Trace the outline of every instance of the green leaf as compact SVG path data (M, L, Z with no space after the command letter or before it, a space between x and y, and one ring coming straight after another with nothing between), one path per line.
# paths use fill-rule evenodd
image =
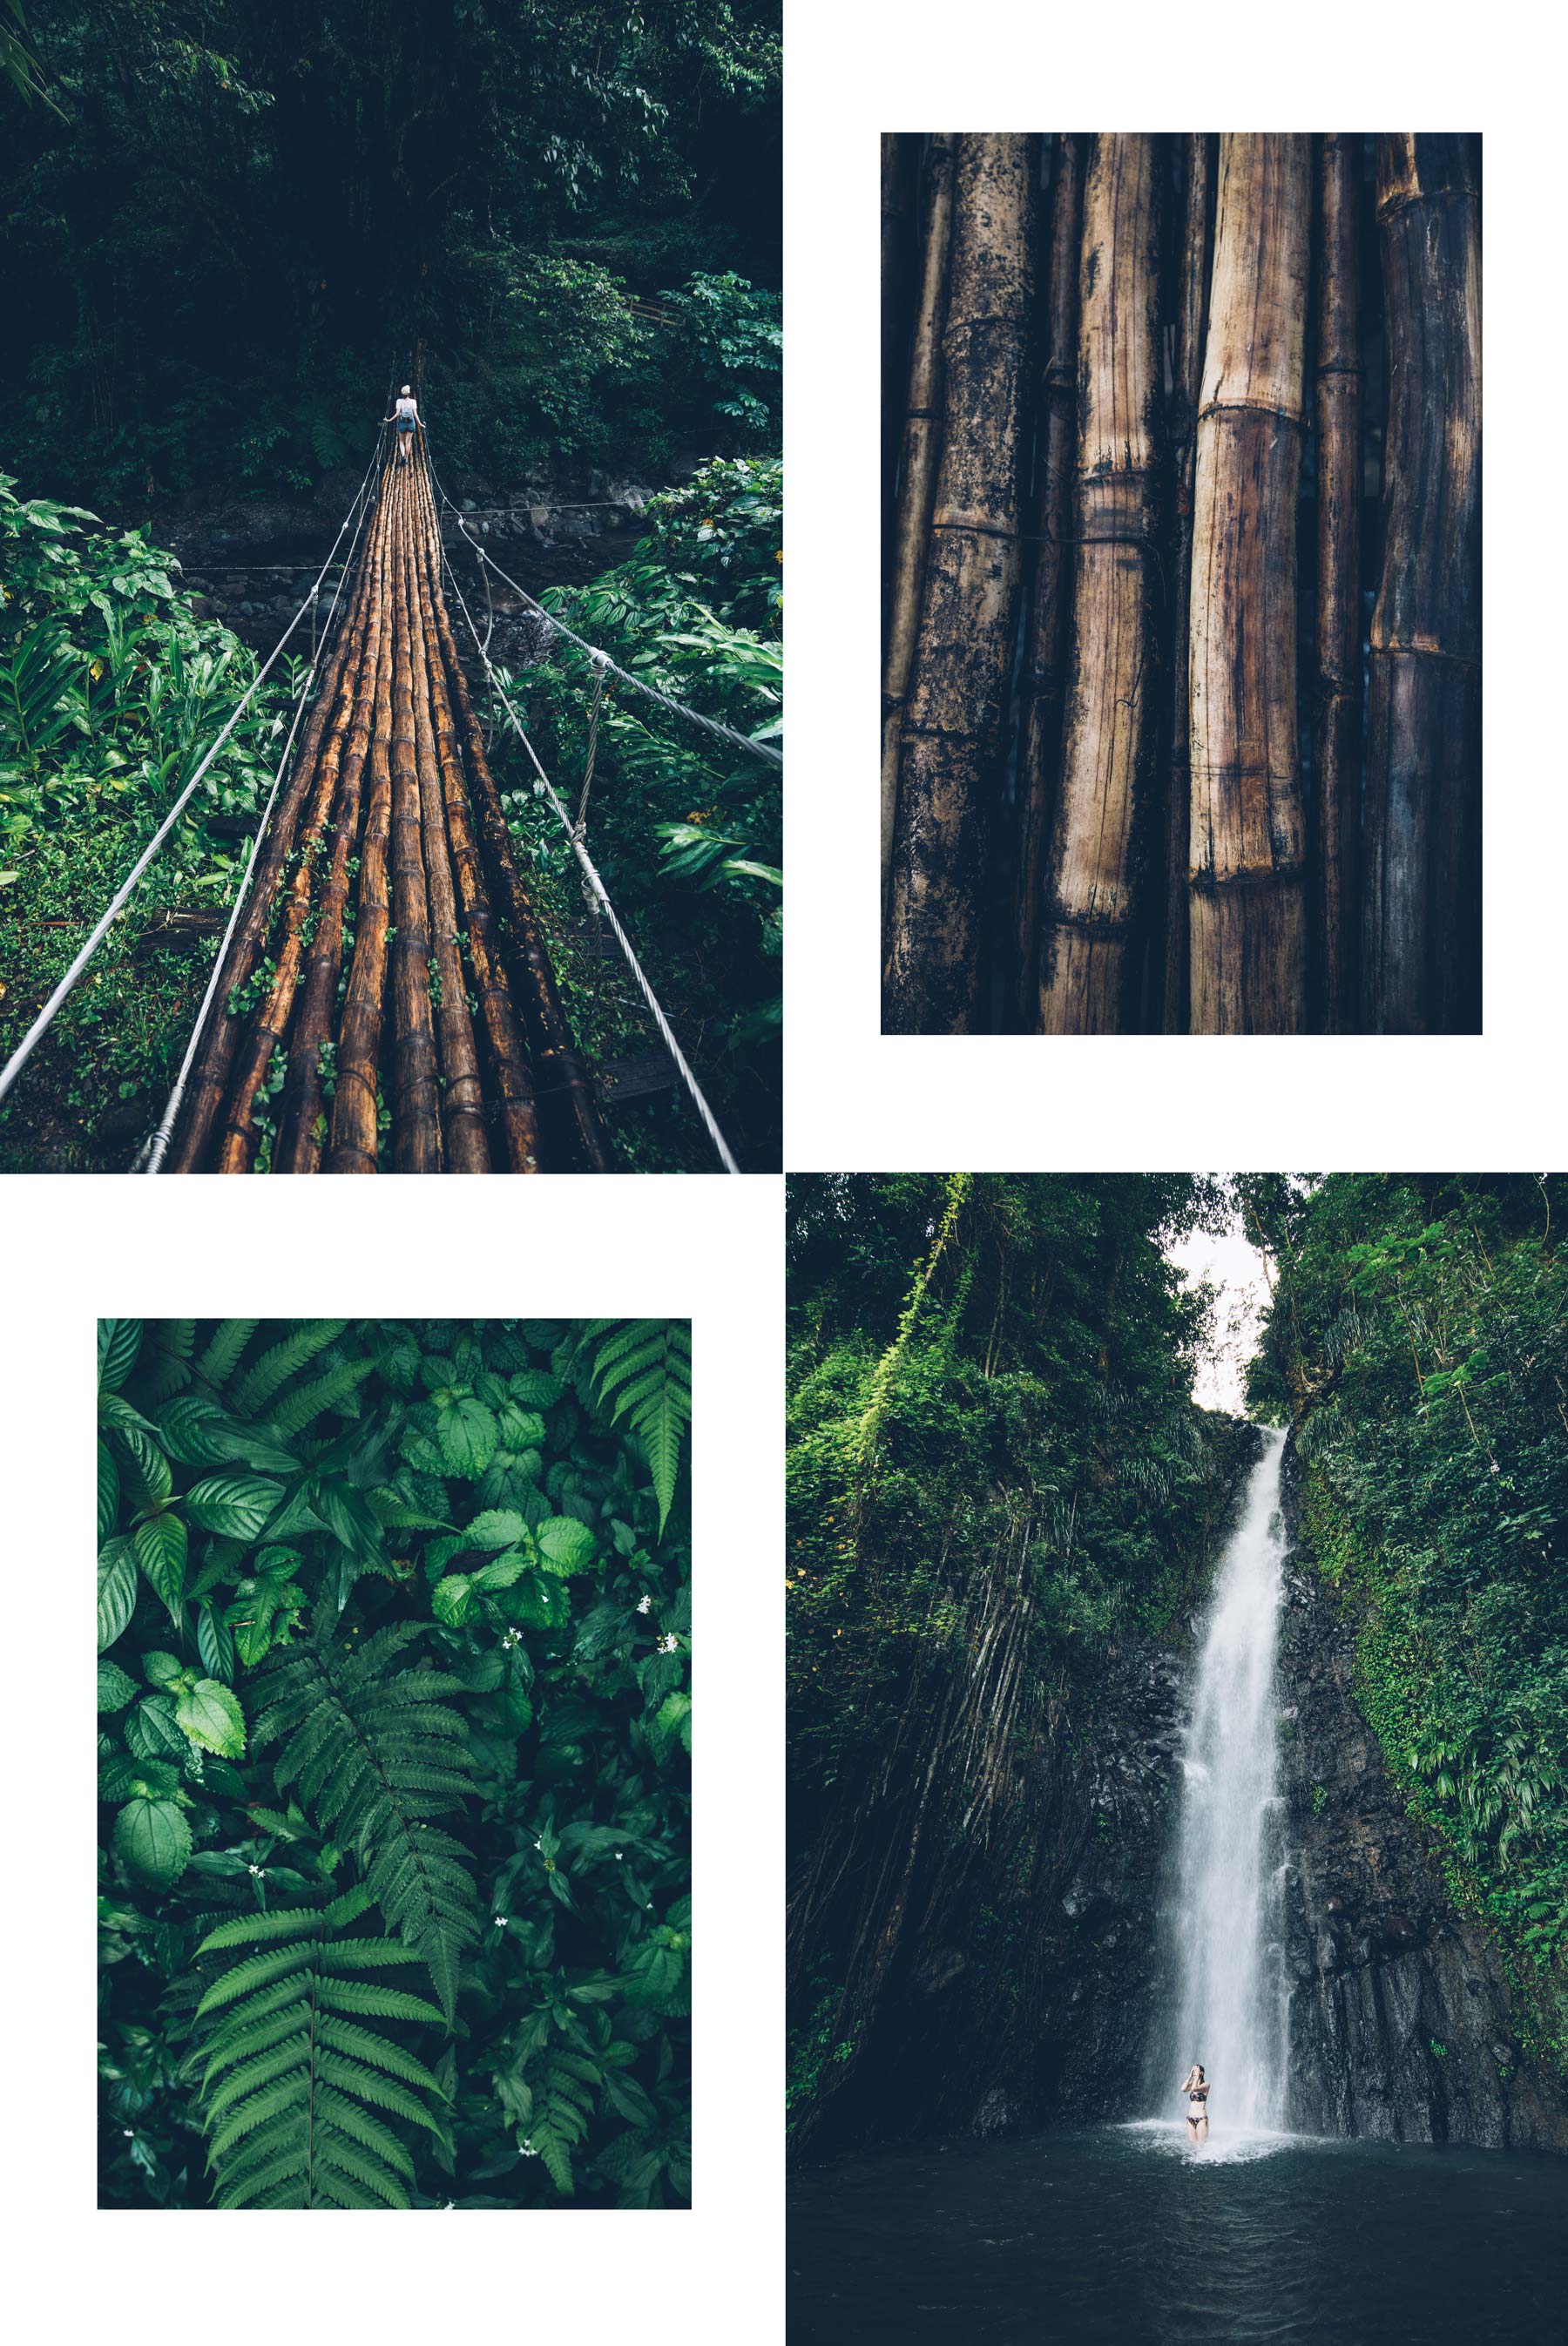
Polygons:
M154 1887L168 1887L185 1871L191 1851L191 1832L182 1810L171 1800L134 1798L118 1812L114 1830L114 1845L127 1867L144 1882Z
M97 1635L100 1652L111 1646L124 1631L134 1613L137 1585L135 1554L129 1538L121 1536L104 1546L98 1555Z
M140 1347L144 1323L137 1319L100 1320L97 1324L97 1382L99 1392L117 1392L132 1372Z
M524 1574L500 1602L510 1617L524 1626L541 1628L557 1628L570 1617L570 1595L560 1577L535 1567Z
M497 1421L489 1408L473 1397L460 1397L438 1404L436 1435L446 1471L473 1480L483 1473L498 1444Z
M113 1456L107 1444L100 1436L97 1443L97 1539L100 1546L113 1528L118 1506L119 1481Z
M509 1390L514 1399L530 1409L538 1410L551 1406L560 1399L565 1389L557 1379L543 1371L529 1369L515 1373L509 1381Z
M238 1474L219 1474L202 1480L187 1492L183 1504L191 1521L204 1529L244 1540L256 1538L274 1511L283 1493L277 1483Z
M651 1723L650 1732L657 1754L661 1760L667 1757L673 1742L678 1739L689 1754L691 1747L691 1726L692 1697L685 1692L677 1691L667 1695Z
M511 1510L490 1510L476 1515L461 1534L463 1545L479 1549L503 1549L514 1546L525 1539L527 1532L523 1517Z
M524 1572L531 1568L532 1560L528 1551L519 1549L497 1558L479 1570L473 1577L473 1585L476 1589L486 1590L512 1586Z
M97 1708L99 1712L113 1712L124 1707L137 1692L136 1681L114 1662L100 1658L97 1668Z
M170 1760L184 1763L190 1756L188 1742L178 1722L174 1699L168 1694L144 1697L127 1718L125 1729L127 1745L139 1760Z
M450 1575L438 1583L432 1593L432 1610L435 1618L451 1627L459 1627L472 1616L473 1607L470 1580L463 1575Z
M535 1535L542 1558L551 1569L564 1576L583 1569L593 1561L596 1553L596 1541L589 1528L575 1516L557 1516L542 1525Z
M226 1759L242 1756L245 1747L245 1722L240 1704L231 1690L216 1679L208 1677L179 1695L177 1708L178 1722L188 1736L205 1749Z
M235 1663L235 1642L233 1633L226 1621L215 1614L210 1604L204 1604L197 1615L197 1642L201 1661L211 1676L232 1685Z
M172 1511L156 1516L137 1525L134 1535L135 1554L151 1586L177 1618L183 1592L187 1553L186 1524Z
M122 1484L133 1506L147 1509L161 1506L169 1498L172 1484L169 1463L156 1440L136 1428L123 1425L114 1430L126 1463L121 1476Z
M155 1649L143 1654L142 1668L148 1682L155 1688L167 1688L183 1675L183 1665L176 1656L161 1649Z

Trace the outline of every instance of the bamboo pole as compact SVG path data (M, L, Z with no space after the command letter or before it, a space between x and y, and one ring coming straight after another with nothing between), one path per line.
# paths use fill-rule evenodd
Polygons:
M921 137L910 134L883 134L881 141L881 473L883 546L890 524L892 483L898 446L897 403L908 353L913 280L911 244L918 187Z
M391 747L393 939L391 969L392 1041L391 1064L392 1162L399 1173L433 1173L442 1168L437 1056L431 999L431 940L419 776L415 759L412 678L413 654L404 568L407 537L412 526L414 487L411 477L401 483L393 577L394 644Z
M1016 1016L1023 1031L1032 1031L1037 1021L1039 936L1047 846L1060 761L1064 676L1074 571L1068 550L1077 399L1077 321L1084 144L1079 134L1061 134L1053 198L1045 356L1037 432L1033 523L1035 547L1024 655L1019 772L1020 821L1015 909Z
M1033 142L1027 134L963 135L958 144L948 316L944 342L943 443L922 610L901 751L884 991L884 1025L890 1032L969 1032L980 1005L978 909L997 741L1015 640L1019 586L1018 473L1022 374L1032 293Z
M431 508L420 537L421 560L417 581L424 637L433 652L429 664L435 751L443 780L446 821L465 933L464 939L498 1098L499 1120L511 1172L534 1174L539 1172L539 1137L532 1083L477 850L434 616L440 596L438 521Z
M1220 141L1215 254L1196 448L1190 630L1191 817L1189 848L1191 1032L1297 1033L1304 1023L1303 813L1298 765L1296 665L1296 506L1304 423L1304 357L1311 194L1310 141L1299 136L1227 135Z
M376 673L370 746L371 791L361 847L353 955L339 1034L327 1171L336 1174L374 1175L378 1170L379 1078L390 908L387 878L392 805L390 751L392 722L391 671L395 651L390 610L384 622L391 651L384 671ZM395 474L388 474L382 492L390 506L400 490Z
M349 892L349 867L358 836L362 803L362 776L369 754L372 715L377 695L390 678L391 628L387 607L391 556L390 534L383 514L378 516L377 557L365 649L355 696L332 831L331 861L319 897L315 933L310 950L280 1110L273 1159L274 1171L308 1175L319 1172L325 1127L321 1054L327 1044L341 965L343 923Z
M947 302L947 275L952 230L954 142L952 134L933 134L927 166L921 278L908 375L894 525L889 622L883 676L881 795L881 892L885 919L895 813L901 716L915 646L940 451L941 343Z
M1180 270L1173 336L1171 450L1176 510L1175 572L1172 582L1171 725L1166 843L1162 1025L1166 1034L1188 1031L1188 847L1190 829L1189 629L1194 480L1198 403L1207 325L1214 204L1216 141L1212 134L1186 134L1184 138L1185 191Z
M1374 1032L1476 1032L1481 1026L1479 785L1481 276L1477 184L1469 141L1456 135L1389 134L1377 142L1377 201L1382 254L1390 393L1386 446L1384 559L1371 627L1365 822L1364 1025Z
M303 728L291 772L253 872L249 902L237 929L214 999L215 1020L196 1063L166 1164L170 1173L192 1173L204 1168L243 1025L226 1008L233 993L249 982L260 960L280 884L311 785L321 736L336 704L374 574L370 547L374 521L361 554L351 595L347 598L338 640L324 668L316 699Z
M1359 506L1361 492L1360 421L1363 372L1358 336L1357 259L1360 136L1333 133L1320 140L1318 196L1321 243L1316 394L1318 515L1318 784L1313 889L1313 956L1323 1027L1329 1033L1354 1032L1359 1025L1357 979L1360 661Z
M404 585L412 638L415 751L420 793L425 873L432 928L431 960L440 995L434 1017L442 1077L441 1116L444 1167L449 1172L480 1174L491 1171L484 1094L461 951L443 789L431 711L431 659L419 591L420 559L425 535L423 506L417 507L404 549Z
M1113 1033L1127 1024L1131 931L1135 913L1134 831L1148 781L1152 630L1150 602L1156 545L1156 424L1161 391L1157 347L1157 202L1154 138L1146 136L1104 136L1092 140L1084 191L1082 250L1074 641L1062 786L1052 825L1040 950L1040 1025L1045 1033Z
M451 697L461 725L479 837L492 903L504 913L514 995L524 1019L542 1125L564 1155L575 1157L582 1169L597 1172L613 1170L613 1157L602 1114L586 1066L574 1046L560 1001L548 949L517 867L507 826L443 601L434 607Z
M317 761L292 875L281 895L271 977L238 1049L215 1168L227 1176L249 1172L260 1139L255 1121L255 1104L276 1053L285 1046L305 951L305 934L316 882L317 860L337 797L343 747L364 678L373 590L357 616L353 657L345 668L343 688L326 729Z

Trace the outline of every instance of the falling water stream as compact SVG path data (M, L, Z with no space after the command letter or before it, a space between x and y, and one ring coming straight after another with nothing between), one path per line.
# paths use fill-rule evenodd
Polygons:
M1263 1454L1251 1472L1238 1523L1221 1558L1201 1632L1191 1719L1183 1757L1184 1785L1176 1848L1177 2032L1171 2094L1193 2061L1203 2063L1210 2086L1210 2136L1216 2147L1280 2129L1285 2118L1287 2006L1281 1938L1280 1804L1277 1791L1278 1737L1275 1668L1287 1545L1281 1504L1284 1430L1265 1430Z

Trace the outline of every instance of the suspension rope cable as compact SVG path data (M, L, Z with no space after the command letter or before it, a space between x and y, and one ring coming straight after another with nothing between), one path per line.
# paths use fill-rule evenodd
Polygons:
M583 638L533 597L499 566L469 531L463 515L446 494L432 462L429 468L443 504L454 515L460 533L475 554L486 577L486 590L489 595L488 571L492 571L522 599L525 607L579 648L606 662L616 675L638 691L715 737L779 770L784 765L781 753L740 733L669 695L616 662L609 655Z
M133 1170L153 1176L160 1172L203 1033L249 891L264 837L267 832L311 690L334 627L346 626L347 597L337 599L302 684L282 753L260 821L251 841L246 865L179 1070L160 1122L138 1156ZM344 566L345 586L372 501L365 499Z
M594 690L589 719L585 759L574 834L579 838L585 836L586 816L595 768L600 717L605 693L605 665L602 656L596 655L594 664Z
M493 689L523 744L544 791L562 824L587 882L609 923L666 1046L690 1095L726 1172L736 1175L741 1172L611 903L603 882L507 696L502 689L443 546L443 563Z
M311 588L192 775L78 953L0 1073L0 1101L5 1098L37 1045L76 985L107 933L178 821L203 777L308 608L345 533L361 505L381 453L380 437L359 490L334 539L332 549Z

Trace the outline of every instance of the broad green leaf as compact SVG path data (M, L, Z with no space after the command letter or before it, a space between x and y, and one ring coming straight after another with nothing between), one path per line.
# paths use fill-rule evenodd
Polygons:
M541 1525L535 1536L542 1559L555 1572L565 1575L585 1568L594 1559L596 1553L596 1543L594 1534L575 1516L556 1516Z
M326 1480L319 1484L312 1503L334 1536L363 1565L372 1566L380 1562L385 1552L382 1525L363 1498L342 1481Z
M97 1443L97 1537L100 1547L113 1528L118 1506L119 1487L118 1474L111 1453L101 1436Z
M168 1461L158 1443L150 1436L131 1426L114 1430L124 1463L120 1479L133 1504L138 1508L152 1508L163 1504L169 1497L172 1481Z
M178 1722L174 1699L166 1693L144 1698L127 1716L125 1731L128 1747L140 1760L155 1760L184 1762L188 1755L188 1743Z
M521 1515L511 1510L490 1510L475 1515L461 1535L463 1545L476 1549L501 1549L513 1547L526 1539L526 1526Z
M115 1847L129 1869L144 1882L154 1887L168 1887L185 1871L191 1851L191 1831L182 1810L171 1800L134 1798L118 1812L114 1831Z
M117 1663L100 1658L97 1667L97 1708L100 1712L112 1712L123 1708L137 1692L136 1682Z
M498 1445L498 1427L493 1412L473 1397L461 1397L439 1405L436 1433L439 1448L447 1471L472 1479L483 1473Z
M535 1568L528 1571L498 1601L508 1617L528 1627L549 1628L558 1627L569 1618L570 1596L563 1581L552 1573Z
M666 1698L651 1724L650 1731L657 1753L660 1759L667 1757L673 1742L678 1739L688 1753L691 1748L691 1725L692 1698L688 1694L677 1690Z
M141 1342L143 1323L137 1319L100 1320L97 1324L97 1382L100 1392L116 1392L124 1385L135 1364Z
M435 1618L451 1627L460 1626L471 1617L473 1609L470 1580L463 1575L450 1575L437 1584L432 1594L432 1610Z
M208 1677L179 1695L176 1714L183 1730L205 1749L226 1759L242 1756L245 1747L245 1722L240 1704L232 1691L216 1679Z
M537 1413L510 1402L500 1412L500 1435L503 1445L512 1452L525 1452L538 1449L545 1441L545 1423Z
M532 1564L531 1554L524 1549L518 1549L497 1558L479 1570L472 1578L475 1588L488 1590L513 1586Z
M184 1586L187 1549L186 1525L177 1514L170 1512L157 1515L137 1526L134 1535L135 1553L151 1586L177 1618Z
M114 1643L129 1623L135 1607L137 1584L135 1556L130 1538L122 1536L108 1543L98 1553L97 1635L100 1653Z
M217 1474L197 1484L186 1494L183 1504L191 1522L207 1530L245 1540L256 1538L276 1508L282 1494L278 1483L239 1474Z
M183 1665L176 1656L165 1650L154 1649L142 1656L142 1667L148 1683L158 1688L167 1688L183 1674Z
M514 1400L532 1410L541 1410L551 1406L560 1399L565 1389L558 1380L543 1371L529 1368L515 1374L509 1380L509 1389ZM542 1438L543 1428L535 1439Z
M198 1615L197 1632L198 1649L203 1665L210 1675L228 1684L232 1684L235 1662L235 1644L233 1633L226 1621L215 1613L209 1604L202 1606Z

